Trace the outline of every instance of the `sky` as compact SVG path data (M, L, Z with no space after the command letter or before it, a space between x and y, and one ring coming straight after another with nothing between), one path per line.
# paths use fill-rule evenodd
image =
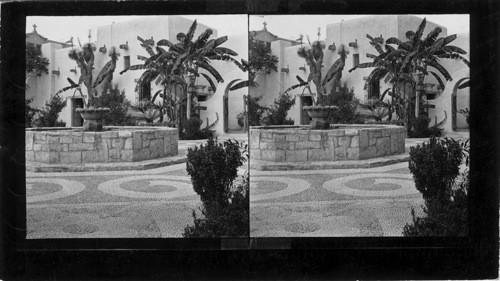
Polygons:
M326 27L328 24L340 22L342 20L348 20L362 17L367 15L267 15L263 16L253 15L249 19L249 24L250 30L261 30L263 27L263 22L266 22L268 31L282 38L295 40L299 38L302 33L305 39L308 34L312 42L318 39L318 28L320 28L320 40L325 39ZM439 25L446 27L448 31L448 35L469 32L469 15L414 15L419 17L424 18Z
M263 28L263 22L266 21L268 30L277 35L283 38L296 40L302 34L305 36L309 35L312 41L317 39L318 28L321 29L320 39L324 39L327 24L328 24L361 17L364 15L268 15L264 16L252 15L247 19L247 15L187 15L186 17L212 27L218 31L218 36L237 34L245 34L247 30L247 23L250 30L259 30ZM76 39L79 38L83 41L88 40L89 29L95 41L97 27L115 22L125 21L144 16L84 16L56 17L58 16L44 17L35 16L31 17L27 17L26 32L31 32L33 29L33 24L37 24L37 30L39 34L52 40L66 42L72 37ZM443 26L448 29L448 34L465 33L469 32L469 15L416 15Z
M72 36L75 40L79 37L82 42L88 40L89 30L90 30L94 42L97 34L97 27L138 18L146 16L52 16L48 17L44 16L33 16L27 17L26 24L26 33L33 32L33 25L36 24L37 33L51 40L62 42L67 42ZM185 15L185 17L193 20L197 18L197 22L212 27L218 31L218 36L229 36L233 34L245 34L247 31L248 19L246 14L244 15Z

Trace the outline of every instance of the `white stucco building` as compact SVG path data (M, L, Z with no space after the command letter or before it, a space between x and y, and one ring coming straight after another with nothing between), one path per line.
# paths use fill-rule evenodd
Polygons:
M405 33L409 30L415 31L421 22L423 18L407 15L394 15L363 17L356 19L333 23L326 23L326 33L323 75L339 57L337 50L341 43L349 47L346 63L341 80L354 89L355 96L361 101L365 101L369 98L383 92L391 86L372 73L374 68L357 69L351 72L347 72L358 63L372 62L372 59L366 57L367 53L378 54L366 36L368 34L375 38L381 36L385 40L391 37L405 38ZM273 28L264 26L263 30L253 31L257 40L268 42L274 55L279 58L278 71L260 75L257 79L258 87L250 89L250 96L262 96L261 103L267 105L272 103L277 96L293 85L297 84L297 75L307 80L309 69L304 60L297 55L297 51L301 46L300 42L280 38L269 31ZM464 116L455 112L461 109L469 108L469 88L457 89L457 87L469 78L469 67L462 62L457 60L443 59L439 61L448 71L454 80L448 82L443 78L445 89L441 91L437 88L438 83L432 75L425 80L428 92L429 116L433 121L437 117L438 122L444 119L446 110L447 118L445 123L442 127L445 133L468 128ZM296 102L287 115L298 124L308 124L308 114L302 110L302 106L312 102L306 91L302 96L302 87L289 92L296 97ZM457 39L449 44L462 48L468 53L470 49L469 34L457 34ZM425 36L438 25L428 20L423 34ZM440 37L448 35L446 27L440 26L442 30ZM469 54L465 54L464 58L469 59Z
M96 48L95 52L94 77L98 74L100 70L110 59L106 51L112 46L116 47L119 53L117 64L112 83L118 85L118 89L125 90L127 99L134 104L145 96L143 87L136 91L136 84L143 72L138 70L128 71L121 75L118 73L128 66L143 63L136 56L148 56L146 50L140 45L137 36L147 39L153 39L155 43L162 39L166 39L172 42L177 42L176 36L180 32L186 33L192 24L192 20L179 16L158 16L154 17L143 17L127 21L115 23L97 28L97 38L91 38L92 43ZM206 101L200 101L199 105L208 109L200 111L200 118L206 123L207 117L211 124L219 115L219 120L214 128L218 134L241 129L237 122L236 115L244 111L243 96L247 94L247 89L243 88L229 93L229 87L238 81L249 79L246 73L242 71L232 63L223 61L212 61L211 65L223 76L224 82L218 84L216 92L209 92L207 86L200 90L206 97ZM59 90L69 85L67 78L77 81L80 75L80 71L75 62L69 59L68 52L73 47L69 44L45 40L37 32L28 33L26 41L40 46L43 56L49 59L49 74L30 80L26 92L26 98L34 98L32 106L37 107L43 107L46 101ZM81 98L77 95L73 97L73 91L69 90L61 94L63 98L67 99L67 105L60 114L60 119L66 122L67 126L79 126L81 121L79 115L74 111L77 106L81 105ZM220 46L231 49L238 53L237 60L243 59L248 60L248 43L247 33L228 36L228 40ZM198 23L194 38L198 37L202 32L209 28L213 30L212 39L219 37L217 29ZM153 94L161 87L153 81L147 88ZM196 82L200 85L209 85L201 76ZM81 43L87 43L89 39L85 38ZM79 45L75 39L75 45ZM85 94L87 90L81 90Z

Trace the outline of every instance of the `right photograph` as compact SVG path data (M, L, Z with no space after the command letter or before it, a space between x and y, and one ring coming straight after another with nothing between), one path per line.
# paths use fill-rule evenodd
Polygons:
M249 130L250 177L250 237L301 237L466 236L468 232L467 209L469 182L469 48L469 14L434 15L249 15L249 77L247 122Z

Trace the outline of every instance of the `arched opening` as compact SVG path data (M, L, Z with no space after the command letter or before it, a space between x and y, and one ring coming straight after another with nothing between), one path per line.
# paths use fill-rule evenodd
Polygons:
M224 133L228 133L231 130L235 130L240 127L237 124L237 114L248 110L244 108L245 103L243 103L239 97L241 95L237 95L236 92L242 89L231 91L230 88L236 83L241 81L241 79L235 79L228 83L225 88L223 98L223 129Z
M459 80L455 83L451 97L452 119L452 131L468 130L469 128L468 119L467 119L470 106L470 96L469 91L467 87L463 88L460 87L463 83L470 79L468 78L464 78Z
M369 99L377 99L381 97L381 89L380 80L387 74L387 70L380 69L376 68L378 69L373 70L367 78L365 84L364 89L367 90L367 94L366 98Z

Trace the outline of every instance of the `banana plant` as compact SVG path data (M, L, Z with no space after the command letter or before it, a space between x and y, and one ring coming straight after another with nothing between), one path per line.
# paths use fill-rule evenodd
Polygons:
M307 89L313 98L313 105L324 105L324 96L329 94L324 86L331 81L340 81L345 64L345 61L348 53L342 43L340 46L338 52L340 56L329 69L326 74L322 76L323 61L324 55L323 49L325 48L325 45L318 41L311 43L309 48L303 47L299 48L297 52L298 56L304 59L309 68L309 74L307 79L303 79L299 76L296 77L299 83L292 86L283 92L286 93L297 88L304 87L302 94ZM311 90L311 85L315 85L316 90L315 94Z
M464 50L456 46L448 45L457 38L456 34L444 37L438 37L442 30L439 26L435 28L423 38L423 32L427 23L425 17L416 30L416 31L406 31L406 42L394 37L388 38L385 42L379 38L374 38L367 34L366 37L370 40L370 44L377 50L378 55L368 53L365 55L373 61L362 63L349 70L349 73L359 68L375 68L373 73L377 72L379 76L383 78L385 83L392 83L392 89L389 94L393 97L393 104L402 109L398 115L399 119L407 119L407 113L408 103L412 100L402 95L401 88L405 83L412 86L412 92L415 93L417 83L423 83L426 76L431 75L436 79L442 89L444 89L445 85L442 78L448 81L452 81L452 78L446 68L439 63L439 59L453 59L461 61L469 67L469 61L462 56L467 53Z
M83 96L81 89L81 84L85 85L87 92L88 102L83 104L86 107L94 106L94 97L98 94L96 89L99 85L103 85L101 94L105 94L107 87L111 82L113 77L113 74L116 68L116 64L119 55L115 47L111 47L108 52L110 59L99 72L94 81L92 71L94 68L94 50L90 43L86 43L78 50L73 48L70 50L68 55L70 59L74 60L79 68L81 73L77 83L68 77L67 80L70 85L58 91L56 94L61 93L70 89L76 89L74 93L79 92L83 99Z
M213 33L212 29L207 29L194 40L194 35L197 25L196 19L192 24L187 33L178 33L176 37L179 42L174 43L166 39L162 39L156 42L156 47L152 40L145 40L138 36L141 45L148 53L150 57L139 56L143 63L131 66L119 73L121 74L129 70L145 70L137 83L137 88L144 82L149 82L154 81L158 84L163 85L163 93L157 95L162 98L166 107L170 103L167 100L173 101L175 108L174 112L178 112L180 107L186 104L187 100L185 96L188 90L188 85L196 83L197 77L202 77L207 80L213 90L216 91L216 85L213 79L219 83L225 82L220 74L209 62L217 60L231 62L244 71L245 67L233 57L239 55L232 50L221 46L229 38L225 36L214 39L209 39ZM179 123L181 116L176 116ZM194 91L192 96L197 95Z

